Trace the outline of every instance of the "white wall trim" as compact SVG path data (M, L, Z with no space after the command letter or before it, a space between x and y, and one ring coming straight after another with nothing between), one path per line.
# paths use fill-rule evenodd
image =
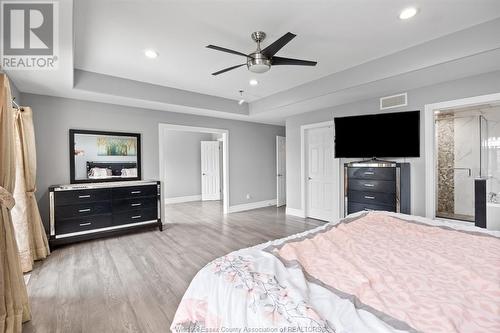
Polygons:
M295 217L305 218L305 215L304 210L301 209L289 208L287 206L286 211L286 215L297 216Z
M286 205L287 200L286 197L286 182L285 185L285 203L280 206L279 205L278 199L279 185L279 179L278 175L279 171L278 169L279 153L279 142L280 138L284 138L285 140L285 146L286 144L286 137L284 136L276 136L276 178L276 206L279 207ZM285 183L287 179L286 174L286 152L285 155L285 173L283 176L285 179Z
M500 93L496 93L494 94L482 95L478 96L429 104L425 105L424 114L425 138L425 162L426 166L425 179L425 195L426 217L432 219L436 218L435 214L436 196L435 190L436 186L435 161L435 135L434 112L437 110L443 110L460 107L466 107L475 106L488 103L500 101Z
M232 213L244 211L261 208L272 206L276 206L276 200L278 199L270 199L272 200L268 200L256 202L242 204L231 206L229 208L229 213Z
M202 197L200 193L199 195L183 196L179 197L165 198L164 203L166 204L170 204L188 202L197 201L201 201Z
M213 133L222 134L223 150L223 187L222 191L223 197L223 213L225 214L229 213L230 188L229 177L229 131L225 129L208 128L191 126L187 126L164 123L159 123L159 149L160 179L162 183L163 194L165 194L166 179L163 165L166 163L166 156L164 146L165 136L166 130L172 130L205 133Z
M303 217L307 217L306 190L307 186L306 174L305 151L305 131L309 129L327 127L334 126L334 120L304 125L300 126L300 153L301 183L301 209L295 211L301 211L303 216ZM338 176L339 177L338 181L339 187L337 188L338 194L338 198L341 199L343 198L342 194L340 190L340 173ZM341 210L340 208L342 199L338 203L338 209L339 219L341 216ZM339 163L339 172L340 170L340 159L334 160L334 163Z

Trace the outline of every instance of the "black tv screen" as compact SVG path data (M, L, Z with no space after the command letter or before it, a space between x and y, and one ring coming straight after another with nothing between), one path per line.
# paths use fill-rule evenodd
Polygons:
M389 113L369 115L344 117L335 118L335 158L373 158L420 157L420 111L411 111L407 112Z

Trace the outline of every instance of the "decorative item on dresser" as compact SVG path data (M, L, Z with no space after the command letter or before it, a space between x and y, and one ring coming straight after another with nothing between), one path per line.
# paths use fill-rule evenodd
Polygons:
M51 186L49 190L50 206L50 233L49 242L52 246L127 232L145 228L158 227L162 232L161 209L161 190L159 181L130 181L126 182L76 184Z
M379 210L409 214L411 210L410 193L410 164L385 161L375 160L346 163L344 166L344 182L345 210L346 215L360 211Z

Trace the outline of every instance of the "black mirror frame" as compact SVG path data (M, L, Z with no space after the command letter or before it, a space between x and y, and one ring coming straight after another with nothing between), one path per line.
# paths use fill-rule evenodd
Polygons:
M87 130L73 129L69 129L69 144L70 166L70 184L87 183L107 182L128 181L136 181L142 179L141 162L141 134L137 133L114 132L106 131ZM116 136L135 137L137 140L137 177L133 177L120 179L115 178L113 179L87 179L79 180L75 179L75 159L74 152L75 134L90 134L108 136Z

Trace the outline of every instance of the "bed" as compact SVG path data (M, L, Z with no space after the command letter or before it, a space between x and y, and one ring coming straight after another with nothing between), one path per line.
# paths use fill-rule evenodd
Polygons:
M300 234L234 252L210 262L194 277L178 308L171 327L173 332L305 332L366 333L389 332L500 332L500 232L489 231L459 223L440 222L413 216L383 212L362 212Z
M137 178L137 162L99 162L87 161L86 163L87 175L89 179L107 179L118 178L116 179L125 178Z

